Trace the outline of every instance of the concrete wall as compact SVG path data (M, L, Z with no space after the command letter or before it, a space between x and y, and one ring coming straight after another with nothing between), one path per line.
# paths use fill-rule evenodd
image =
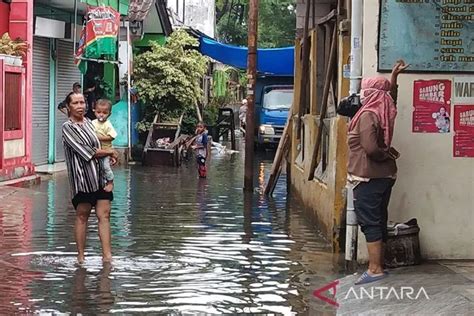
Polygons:
M296 0L296 13L297 17L296 26L296 37L301 38L303 34L305 13L306 8L306 4L310 2L309 0ZM315 14L316 20L328 14L331 10L334 5L335 7L336 1L334 0L312 0L312 2L316 1L316 7ZM309 22L310 30L313 23L313 12L311 8Z
M459 74L414 74L401 74L399 79L398 106L398 116L396 122L393 146L401 152L401 156L398 162L399 170L397 183L394 189L391 201L389 219L396 221L403 221L416 217L421 227L420 235L422 255L427 258L455 258L474 259L474 158L453 158L453 132L446 134L430 134L412 133L412 116L413 82L419 79L452 79ZM376 48L378 32L377 27L379 10L378 1L364 1L363 57L363 77L377 75L377 52Z
M183 24L196 29L213 38L215 34L215 0L178 0L176 1L168 1L167 5L171 12L171 16L174 24L178 26ZM185 6L184 11L183 6Z
M315 220L323 234L332 245L334 252L339 252L339 236L345 202L343 192L346 175L345 167L347 159L346 132L346 122L344 118L337 117L328 120L329 130L329 161L325 172L319 172L316 170L317 177L312 180L308 180L309 172L313 150L318 130L318 126L319 116L307 114L303 117L304 131L304 159L299 159L296 139L297 127L297 117L294 118L292 124L292 146L290 158L293 163L290 164L291 168L290 173L292 193L296 195Z
M25 140L24 138L22 139L4 141L4 159L7 159L21 157L25 156Z
M295 49L295 97L292 111L293 117L290 128L291 134L291 149L289 157L291 192L300 199L332 247L333 252L340 252L342 239L341 233L345 214L345 192L347 156L347 143L346 139L347 129L346 119L330 114L330 105L325 123L328 130L329 139L326 146L321 146L320 157L323 147L327 149L328 161L327 168L323 171L320 161L313 180L308 180L310 167L318 131L320 119L318 115L321 109L320 101L324 80L325 36L324 27L310 32L311 44L310 56L309 93L309 113L303 116L302 121L304 134L301 139L297 138L297 114L299 110L299 96L301 92L302 63L301 58L301 45L297 42ZM343 77L343 64L347 62L349 53L349 40L347 31L340 29L338 33L338 68L336 76L338 84L335 94L339 98L347 95L349 80ZM315 15L316 19L326 16L335 6L335 1L323 0L316 2ZM301 38L303 30L306 0L297 2L297 36ZM309 22L309 26L312 30L312 17Z
M0 2L0 36L2 35L9 30L9 19L10 9L9 4L2 2Z

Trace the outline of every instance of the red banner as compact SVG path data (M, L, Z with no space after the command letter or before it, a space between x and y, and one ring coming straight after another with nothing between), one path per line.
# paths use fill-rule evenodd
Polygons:
M120 22L120 14L112 8L104 6L95 7L89 6L87 14L87 42L95 38L106 36L117 36L119 28Z
M413 103L414 110L413 112L412 131L414 132L431 133L450 133L451 87L451 80L419 80L414 82Z
M454 126L455 132L453 145L454 157L474 157L474 105L456 105L454 108Z

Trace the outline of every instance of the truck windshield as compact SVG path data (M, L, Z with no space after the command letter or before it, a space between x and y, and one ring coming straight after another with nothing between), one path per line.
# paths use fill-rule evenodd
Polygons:
M271 90L264 94L263 105L265 109L273 110L282 109L288 109L291 107L293 99L293 90L288 89L282 90L275 89Z

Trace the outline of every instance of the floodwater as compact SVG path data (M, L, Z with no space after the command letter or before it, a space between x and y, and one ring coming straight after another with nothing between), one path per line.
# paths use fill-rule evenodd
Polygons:
M96 219L91 216L87 244L86 262L81 268L75 265L75 245L73 235L74 214L69 201L67 176L60 174L36 187L28 189L0 189L0 315L35 313L47 314L80 313L85 315L116 313L120 314L147 313L170 315L247 314L312 314L319 308L312 293L315 289L334 279L338 273L338 267L328 245L297 202L286 194L286 184L283 176L272 199L267 199L260 193L271 166L271 161L262 156L256 164L256 192L252 195L244 195L241 188L243 181L243 159L241 154L217 154L212 157L208 180L198 179L192 162L179 168L133 166L116 170L115 199L111 218L114 260L112 265L102 266Z

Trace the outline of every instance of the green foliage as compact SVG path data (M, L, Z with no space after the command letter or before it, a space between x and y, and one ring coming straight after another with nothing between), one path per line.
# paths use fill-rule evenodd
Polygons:
M218 69L213 71L213 95L216 97L222 97L226 96L227 92L227 87L230 76L225 69Z
M218 119L219 112L219 108L218 107L211 104L210 104L206 106L205 105L203 112L203 117L204 123L208 126L212 126L216 124Z
M201 100L203 93L201 86L201 80L207 69L208 59L192 48L199 46L198 40L192 37L184 30L176 30L167 40L164 46L153 43L150 51L145 52L137 56L134 67L135 84L145 107L144 120L137 124L137 129L141 131L149 127L155 115L159 114L160 120L164 121L177 118L184 112L188 113Z
M195 131L198 121L195 110L190 108L186 110L186 111L182 121L181 130L182 134L194 135ZM205 106L202 114L204 122L206 126L214 126L217 122L219 110L216 106L210 104Z
M194 135L196 127L198 123L198 121L195 108L187 108L184 113L183 120L181 126L181 133L189 135Z
M259 3L259 11L258 40L259 47L268 48L290 46L294 45L296 25L296 0L261 0ZM247 46L247 38L248 26L247 22L248 16L248 7L247 2L244 2L239 14L231 13L231 0L216 0L217 33L220 40L226 43L242 46Z
M227 105L233 102L239 102L242 94L244 94L247 82L247 76L245 71L241 70L231 67L225 67L221 69L214 70L213 75L213 97L211 100L210 104L219 108Z

